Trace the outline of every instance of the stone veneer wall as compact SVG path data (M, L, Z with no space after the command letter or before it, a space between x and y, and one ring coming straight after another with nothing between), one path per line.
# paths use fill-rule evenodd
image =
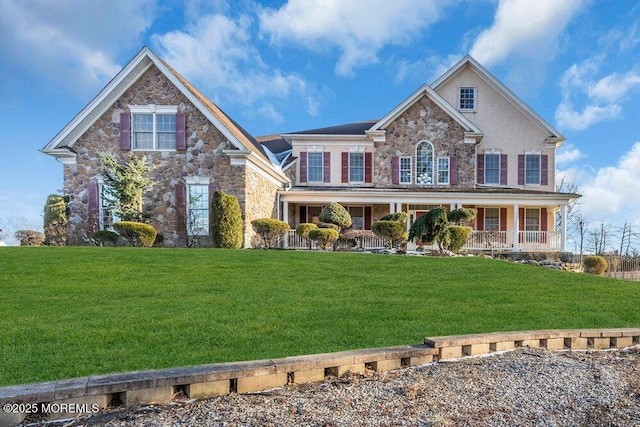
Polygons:
M221 132L153 65L78 139L73 148L77 153L77 164L64 166L64 193L71 196L69 224L70 244L87 243L86 228L88 212L87 189L90 180L101 177L103 170L99 155L109 152L122 161L127 159L130 152L122 152L119 147L119 127L120 113L127 110L127 105L178 105L178 110L186 114L187 152L164 152L154 151L134 152L140 156L145 155L156 168L150 175L156 184L151 190L145 193L145 209L152 214L151 224L165 237L165 244L169 246L180 246L184 244L184 236L179 236L176 230L175 187L176 183L184 183L187 176L208 177L219 185L219 189L238 197L244 212L245 166L231 166L229 158L221 151L234 148Z
M376 144L374 163L374 183L376 187L398 187L392 184L392 156L412 156L414 172L416 166L415 157L417 144L422 141L430 141L434 146L435 159L439 156L455 156L458 160L458 184L454 186L420 185L402 185L402 188L414 188L419 189L430 188L468 188L473 186L475 182L475 144L464 144L464 130L461 125L452 118L443 110L427 97L423 96L388 126L386 130L386 142Z
M245 200L245 247L251 247L257 244L256 238L257 236L252 227L251 221L262 218L277 218L277 193L279 186L256 171L249 167L246 171Z

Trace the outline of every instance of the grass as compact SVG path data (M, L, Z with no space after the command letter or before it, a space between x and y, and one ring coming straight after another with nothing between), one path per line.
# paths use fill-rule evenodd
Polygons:
M60 248L6 248L0 251L0 386L114 372L268 358L382 346L419 343L426 336L534 329L640 327L640 284L479 258L437 258L360 254L245 250L101 248L76 247Z

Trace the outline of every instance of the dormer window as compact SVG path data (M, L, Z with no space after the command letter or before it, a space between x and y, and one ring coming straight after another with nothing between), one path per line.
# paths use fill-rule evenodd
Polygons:
M474 87L460 87L459 109L462 111L475 111L476 107L476 91Z

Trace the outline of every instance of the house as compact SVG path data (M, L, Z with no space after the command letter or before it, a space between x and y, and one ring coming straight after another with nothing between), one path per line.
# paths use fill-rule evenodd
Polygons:
M466 248L481 250L496 248L510 251L529 250L565 250L567 205L579 196L555 191L555 151L566 139L468 55L430 86L425 84L381 119L254 138L152 51L145 46L92 101L41 150L63 162L65 195L70 195L69 241L81 242L98 229L108 228L116 218L105 202L100 154L111 153L124 161L131 153L145 155L154 168L150 175L155 184L145 195L145 208L168 245L181 246L194 234L206 240L211 194L218 188L239 198L245 226L245 246L250 247L255 237L249 222L258 218L275 216L295 227L302 222L317 222L321 208L330 202L342 203L352 215L354 229L370 229L372 223L390 212L407 211L410 223L434 206L476 208L479 212ZM287 244L294 245L293 234Z

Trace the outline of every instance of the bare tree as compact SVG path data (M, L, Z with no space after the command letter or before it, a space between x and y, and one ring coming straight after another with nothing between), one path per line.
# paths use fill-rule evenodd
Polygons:
M17 245L19 242L15 235L18 230L27 230L42 231L42 220L40 219L30 218L16 215L10 216L0 217L0 240L9 245Z
M600 255L605 254L608 246L611 235L612 230L610 224L605 224L603 220L600 224L599 228L594 229L589 232L589 237L595 254Z

